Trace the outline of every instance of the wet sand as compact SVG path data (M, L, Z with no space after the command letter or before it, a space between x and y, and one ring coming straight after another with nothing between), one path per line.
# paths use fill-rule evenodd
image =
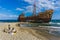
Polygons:
M17 26L18 22L15 23L0 23L0 40L60 40L60 37L55 36L48 33L47 32L47 31L43 29L39 29L26 27L19 27ZM8 26L8 25L10 24L10 27L14 28L13 27L15 28L17 32L16 33L12 35L8 33L3 32L4 29L9 27Z

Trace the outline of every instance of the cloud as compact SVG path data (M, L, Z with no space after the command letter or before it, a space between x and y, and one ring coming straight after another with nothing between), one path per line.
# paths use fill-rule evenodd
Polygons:
M1 6L0 5L0 9L5 10L7 9L5 8L4 8Z
M16 8L16 10L21 11L25 10L21 8Z
M0 19L15 19L19 16L15 15L10 15L4 14L0 14Z
M34 8L33 7L32 5L28 6L27 5L25 12L26 13L33 13ZM41 11L38 7L36 7L36 11L37 13ZM40 8L41 8L41 7L40 6Z
M1 6L0 6L1 9L3 7Z
M33 10L33 6L27 6L25 12L27 13L28 12L32 12Z
M1 6L0 7L0 20L3 19L17 19L18 16L16 14L14 15L12 14L16 13L11 10L4 8Z
M60 8L60 0L35 0L36 2L36 6L37 12L42 10L44 8L46 10L51 9L56 10L54 9ZM26 7L26 8L28 11L28 12L32 10L33 8L33 6L34 0L25 0L23 1L30 3L28 4L32 4ZM29 8L32 7L31 9Z
M24 0L24 1L29 3L31 4L35 1L33 0Z
M11 10L6 10L9 12L11 12Z

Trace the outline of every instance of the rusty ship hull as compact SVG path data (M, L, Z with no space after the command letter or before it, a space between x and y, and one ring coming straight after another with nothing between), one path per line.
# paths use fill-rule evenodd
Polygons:
M53 11L54 10L46 10L45 12L41 12L37 14L39 15L28 16L30 17L25 17L24 14L20 15L18 19L18 21L23 22L27 22L40 23L46 23L50 22L52 17Z

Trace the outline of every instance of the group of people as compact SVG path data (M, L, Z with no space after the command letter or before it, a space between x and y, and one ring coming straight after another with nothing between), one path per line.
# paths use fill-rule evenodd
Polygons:
M10 27L10 24L9 24L7 29L4 29L3 32L10 33L11 34L16 33L16 32L15 28Z

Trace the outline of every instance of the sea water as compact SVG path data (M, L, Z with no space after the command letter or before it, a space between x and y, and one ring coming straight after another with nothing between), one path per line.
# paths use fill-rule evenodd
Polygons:
M18 22L18 20L0 20L0 22Z

